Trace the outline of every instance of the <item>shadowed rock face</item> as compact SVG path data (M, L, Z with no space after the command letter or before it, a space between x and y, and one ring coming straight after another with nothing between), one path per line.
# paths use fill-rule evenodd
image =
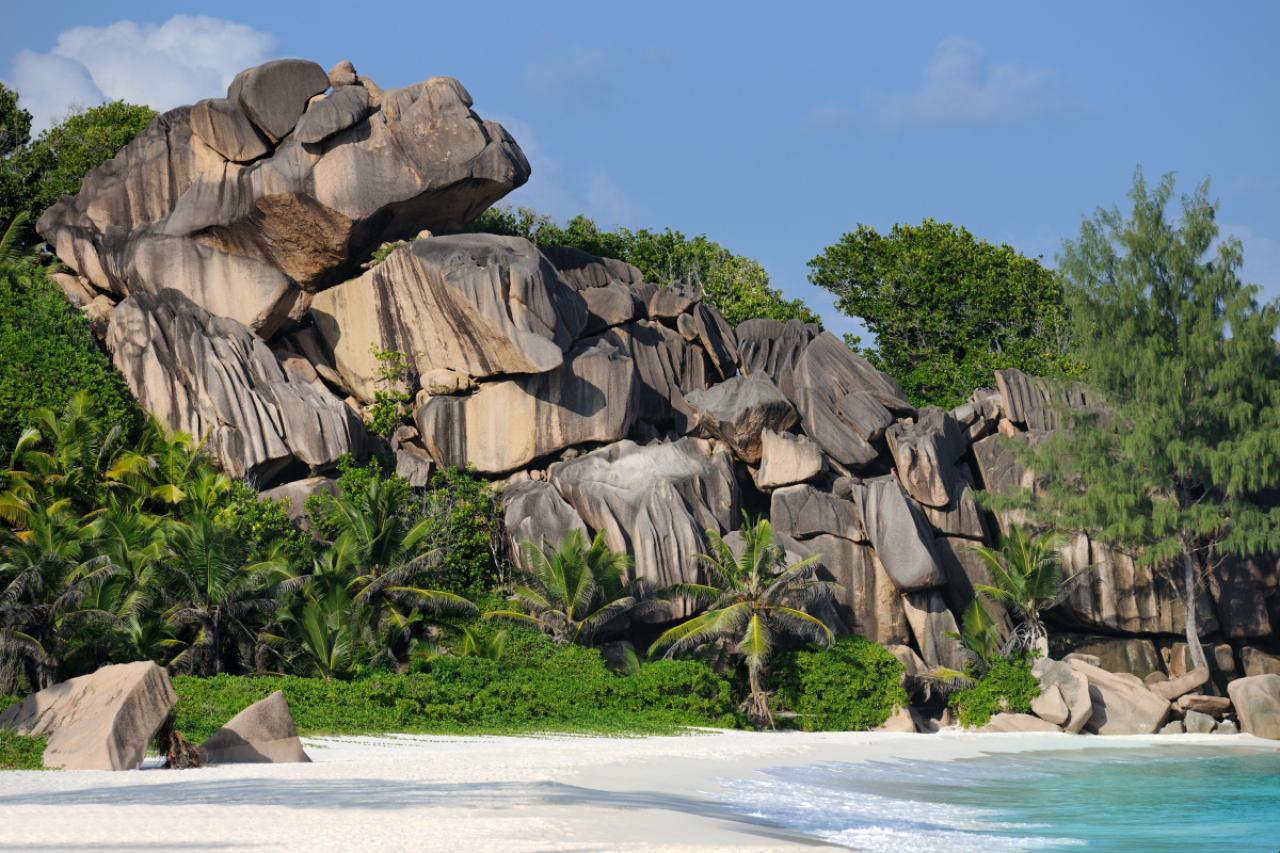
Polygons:
M303 749L286 699L282 691L275 691L270 696L247 707L211 735L202 746L209 764L271 763L309 763L310 759Z
M134 397L169 429L204 438L208 447L230 475L269 485L292 467L299 476L332 466L345 453L365 455L365 428L353 411L318 382L301 382L287 374L266 344L238 321L210 315L177 291L165 290L155 295L139 294L125 300L114 311L107 344Z
M365 88L341 87L326 98L307 102L328 87L328 76L314 63L286 59L242 72L225 98L165 112L110 161L87 173L79 195L58 201L40 218L37 228L65 262L100 289L120 296L176 288L209 312L239 320L254 331L268 336L293 312L303 295L340 281L380 242L428 228L434 232L455 230L529 177L529 166L515 141L497 124L483 120L470 110L471 97L455 79L439 77L383 94L378 104L369 104Z

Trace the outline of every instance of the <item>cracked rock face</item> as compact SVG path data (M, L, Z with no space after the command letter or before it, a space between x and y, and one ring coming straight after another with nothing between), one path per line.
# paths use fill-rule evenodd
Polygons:
M326 98L311 100L330 86L320 66L300 60L279 60L241 72L226 97L163 113L112 160L88 172L78 196L60 200L42 215L36 228L63 260L96 287L119 296L174 288L208 311L237 320L268 337L294 312L303 295L342 281L377 244L427 228L435 232L455 230L529 177L530 169L520 148L502 127L472 113L470 96L457 80L440 77L384 93L376 108L363 87L340 87Z

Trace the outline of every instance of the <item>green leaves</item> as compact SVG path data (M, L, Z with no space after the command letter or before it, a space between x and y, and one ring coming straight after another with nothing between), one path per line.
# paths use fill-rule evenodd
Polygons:
M1063 375L1075 371L1067 355L1066 317L1061 284L1051 271L1007 246L978 241L964 228L927 219L918 226L896 225L886 236L863 224L809 262L811 282L832 292L842 312L861 319L877 338L876 346L862 351L869 361L898 380L913 403L951 408L966 399L975 388L992 385L994 369L1016 367L1039 376Z
M886 648L862 637L847 636L839 639L828 649L788 653L780 662L779 695L781 705L794 713L797 726L807 731L855 731L872 729L882 725L896 707L905 707L910 699L901 685L904 667Z

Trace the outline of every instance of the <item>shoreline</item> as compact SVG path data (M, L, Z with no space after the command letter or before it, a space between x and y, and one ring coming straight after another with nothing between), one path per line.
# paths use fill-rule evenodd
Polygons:
M930 735L865 732L832 733L700 731L682 735L627 738L583 735L501 736L404 735L304 738L312 764L222 766L180 771L16 771L0 774L0 824L6 827L0 850L56 847L67 851L108 844L119 849L378 850L723 850L844 849L735 811L716 798L720 779L747 778L767 768L833 762L952 760L995 754L1111 748L1227 747L1248 751L1277 749L1277 744L1247 735L1210 735L1095 737L1048 733L986 734L946 731Z

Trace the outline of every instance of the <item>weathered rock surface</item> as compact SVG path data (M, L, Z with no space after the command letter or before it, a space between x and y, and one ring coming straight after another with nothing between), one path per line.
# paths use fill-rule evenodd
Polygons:
M1111 672L1128 673L1143 679L1152 673L1161 671L1160 657L1152 640L1144 638L1114 638L1074 635L1063 632L1054 632L1050 637L1053 653L1064 657L1070 653L1091 656L1097 659L1096 665Z
M702 391L696 391L686 395L686 400L696 413L701 426L709 435L722 439L734 452L735 456L751 464L759 463L762 450L762 434L764 430L785 431L795 424L797 416L793 407L787 399L766 376L736 376Z
M1000 713L993 716L986 725L977 730L982 733L1054 732L1062 732L1061 727L1039 717L1028 714L1016 713Z
M559 544L567 534L575 530L588 533L582 520L549 482L527 480L506 486L501 493L507 535L515 543L530 542L546 550ZM512 554L518 565L526 566L525 553L518 546Z
M818 475L823 470L824 464L820 448L807 437L786 432L779 432L765 428L761 435L761 451L760 466L754 477L757 487L767 490L804 482Z
M823 534L829 534L854 542L865 543L869 541L860 505L854 501L841 499L826 491L807 485L797 485L778 489L772 493L770 509L771 522L775 530L798 539L804 539ZM861 495L860 489L855 495Z
M742 322L736 329L739 359L742 372L749 375L767 375L782 392L794 402L797 398L793 375L801 356L810 342L820 333L820 328L794 319L783 323L776 320L760 318Z
M557 278L556 272L531 243L520 238L473 234L422 239L393 251L386 259L361 277L315 295L310 313L345 382L362 401L371 401L379 386L379 351L397 351L406 354L417 377L443 368L476 378L513 374L540 374L561 366L567 350L586 325L586 307L581 297Z
M1184 716L1183 723L1185 732L1189 734L1209 734L1213 732L1216 726L1216 721L1209 715L1193 710L1188 710Z
M1230 698L1224 697L1199 694L1187 694L1177 698L1176 707L1183 712L1196 711L1221 719L1232 707Z
M899 478L909 495L922 504L933 507L942 507L950 504L954 490L955 465L966 450L966 443L957 422L948 414L935 407L927 407L919 412L916 422L900 422L888 428L885 433Z
M1112 673L1074 658L1069 664L1076 672L1087 679L1093 708L1086 726L1089 731L1102 735L1123 734L1154 734L1166 722L1170 709L1170 702L1151 692L1137 676L1121 673Z
M965 661L964 648L954 636L959 630L955 617L947 607L941 593L936 590L921 591L904 593L902 597L904 611L913 636L923 658L930 667L940 666L962 671Z
M668 429L682 435L692 430L696 423L696 413L686 400L686 395L708 387L708 371L705 354L699 346L687 342L675 331L665 326L648 321L638 321L609 329L602 337L631 355L638 377L637 419L660 431Z
M995 376L1000 396L1002 412L1008 420L1033 430L1053 430L1063 425L1063 410L1085 408L1090 402L1084 388L1077 384L1061 387L1042 379L1028 375L1017 369L996 370Z
M302 746L284 693L277 690L266 698L248 706L210 736L202 746L209 764L270 763L305 763L310 761Z
M339 86L328 96L313 102L298 122L293 136L302 144L316 144L341 131L350 128L362 120L368 112L370 102L368 90L355 85Z
M177 700L166 671L149 660L134 663L105 666L91 674L71 679L35 693L0 714L0 727L24 735L47 736L47 745L43 756L44 766L74 770L131 770L140 766L150 742L160 729Z
M910 643L911 635L902 599L871 547L829 534L822 534L796 542L798 546L819 559L821 577L840 583L841 591L836 603L837 615L850 632L887 645Z
M1171 702L1203 685L1208 682L1210 673L1207 669L1198 669L1180 677L1147 685L1153 693Z
M913 716L908 708L898 707L876 731L895 733L918 733Z
M861 484L864 523L869 538L890 577L902 592L907 592L941 586L946 580L939 563L932 536L927 524L907 498L902 488L894 478L877 478Z
M58 201L41 216L37 227L65 263L102 290L121 295L177 288L213 314L234 318L268 337L280 327L306 291L316 291L346 278L377 244L427 228L435 233L454 231L529 176L529 166L518 146L498 124L483 121L470 110L471 97L455 79L437 78L384 94L380 109L318 143L305 144L290 134L311 98L329 87L327 75L313 63L284 59L241 72L225 100L171 110L158 118L113 159L86 174L79 195ZM325 113L361 95L336 93L312 107ZM274 148L261 154L239 116L241 112Z
M616 282L633 288L644 284L643 275L635 266L620 260L599 257L572 247L549 247L542 249L543 253L559 273L562 279L573 288L582 292L597 288L604 288Z
M633 289L629 286L618 282L614 282L598 287L588 288L580 291L587 313L586 334L596 334L608 328L626 323L636 318L640 310L640 304Z
M366 433L357 415L320 384L295 381L283 371L280 362L263 341L236 320L212 316L176 291L163 291L157 295L139 294L123 301L114 312L107 343L117 368L122 372L133 396L168 429L204 438L206 447L232 477L248 476L267 486L292 469L304 476L332 467L342 454L365 455Z
M1186 733L1182 720L1174 720L1164 725L1159 731L1159 734L1166 735L1178 735Z
M1252 646L1245 646L1241 652L1242 664L1245 676L1254 676L1268 674L1280 675L1280 656L1274 655Z
M469 464L484 473L506 473L557 451L580 444L616 442L627 435L635 421L635 368L631 358L606 340L598 338L582 342L561 366L548 372L482 384L474 393L463 397L438 396L429 398L416 415L417 426L428 451L439 465L465 467Z
M678 441L641 446L626 440L551 467L550 483L593 531L604 530L610 547L634 555L634 573L659 587L695 580L699 565L698 554L705 552L704 530L727 531L737 526L739 517L739 493L729 453L701 439L685 438Z
M1064 725L1070 720L1071 711L1057 685L1042 686L1040 694L1031 701L1031 712L1042 720L1060 727Z
M325 493L336 496L339 490L335 479L328 477L313 477L294 481L272 488L261 491L258 496L263 500L284 500L289 502L286 511L290 520L297 522L307 517L306 500L313 495Z
M1042 691L1055 690L1066 705L1068 713L1067 719L1059 723L1067 732L1076 733L1082 730L1088 722L1093 713L1093 701L1087 676L1077 671L1068 663L1045 658L1040 658L1032 663L1032 671L1040 683Z
M1228 693L1244 732L1259 737L1271 739L1280 739L1280 675L1264 674L1238 679L1229 683Z

